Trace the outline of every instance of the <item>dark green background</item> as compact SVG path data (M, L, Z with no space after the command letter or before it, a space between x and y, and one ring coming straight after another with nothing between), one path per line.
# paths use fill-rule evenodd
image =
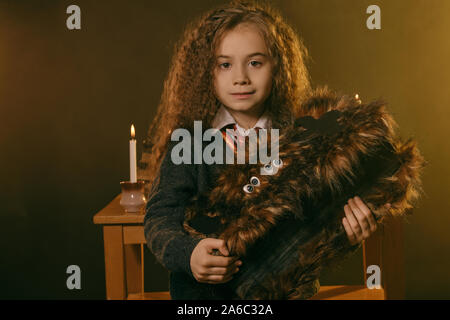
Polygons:
M188 21L221 1L204 0L176 1L10 1L0 0L0 175L0 298L103 299L105 295L103 244L101 228L93 224L92 217L120 192L119 182L129 177L128 141L131 122L136 126L138 143L142 142L159 101L173 46ZM364 101L380 97L387 100L404 136L414 136L429 163L423 178L426 193L405 228L406 298L450 298L450 279L447 275L450 268L449 196L450 182L449 116L450 54L449 22L450 0L401 0L389 1L355 0L272 0L303 38L313 59L309 66L314 85L325 84L344 93L359 93ZM360 252L335 271L325 273L321 284L363 283L362 256ZM167 273L147 250L145 291L167 290ZM82 30L71 31L66 28L66 9L72 3L81 7ZM82 273L82 290L66 289L66 267L73 264L79 265ZM381 30L367 30L365 9L373 3L381 7ZM143 149L138 145L138 158Z

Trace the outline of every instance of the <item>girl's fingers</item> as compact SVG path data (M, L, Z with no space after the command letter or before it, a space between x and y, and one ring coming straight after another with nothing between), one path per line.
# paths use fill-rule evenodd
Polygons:
M352 211L351 207L347 204L344 207L345 214L348 222L352 230L356 237L360 237L359 236L362 232L360 227Z
M229 268L219 267L211 267L206 269L205 272L206 275L224 275L228 273L229 273L230 269Z
M371 211L359 197L355 197L354 199L359 208L363 213L366 218L370 228L370 231L373 232L377 229L377 223Z
M349 199L348 203L355 217L356 217L357 223L359 226L360 232L358 232L358 237L362 237L362 239L360 240L367 238L370 234L370 227L368 221L368 220L364 214L360 209L353 199ZM353 229L353 224L352 227Z
M218 256L208 255L208 257L205 264L206 267L227 267L232 264L239 258L234 256L232 257L230 257Z
M209 238L205 238L207 239L203 239L204 243L204 246L208 253L211 253L213 249L217 249L223 254L221 255L228 256L229 254L225 241L221 239Z
M232 278L232 274L226 276L218 275L213 275L207 276L204 282L212 284L218 284L227 282L231 280Z
M234 263L225 268L223 267L211 267L206 269L205 272L206 275L226 275L235 273L237 268L238 268L236 263Z
M352 245L354 245L356 242L356 238L354 232L353 232L347 219L347 218L344 217L342 221L344 228L347 234L349 240Z
M214 284L228 282L232 278L235 273L239 271L237 264L234 264L228 268L217 267L207 268L204 271L200 276L201 281L199 282L210 283L216 283Z

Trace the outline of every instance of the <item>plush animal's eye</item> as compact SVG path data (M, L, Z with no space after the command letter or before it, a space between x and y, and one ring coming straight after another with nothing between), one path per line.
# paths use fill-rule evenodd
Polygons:
M275 159L272 161L274 166L277 168L279 168L283 166L283 161L280 159Z
M248 184L243 187L244 192L248 193L252 193L254 189L252 185Z
M264 171L269 174L271 174L273 172L273 168L271 163L267 163L269 164L264 165Z
M255 186L259 186L260 185L260 181L256 176L255 178L254 176L250 178L250 183Z

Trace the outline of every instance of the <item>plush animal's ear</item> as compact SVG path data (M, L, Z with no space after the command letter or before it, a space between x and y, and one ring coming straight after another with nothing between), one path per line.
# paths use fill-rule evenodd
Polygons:
M328 135L337 133L340 129L340 125L337 119L341 116L341 112L337 110L331 110L331 111L324 113L318 120L310 116L307 116L299 118L294 122L296 127L300 126L306 129L320 134L324 134Z

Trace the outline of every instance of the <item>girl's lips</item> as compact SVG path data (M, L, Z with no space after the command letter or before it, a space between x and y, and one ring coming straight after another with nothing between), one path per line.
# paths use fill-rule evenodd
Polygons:
M255 91L252 92L243 94L235 93L233 93L232 96L238 99L245 99L249 97L253 94L254 94Z

